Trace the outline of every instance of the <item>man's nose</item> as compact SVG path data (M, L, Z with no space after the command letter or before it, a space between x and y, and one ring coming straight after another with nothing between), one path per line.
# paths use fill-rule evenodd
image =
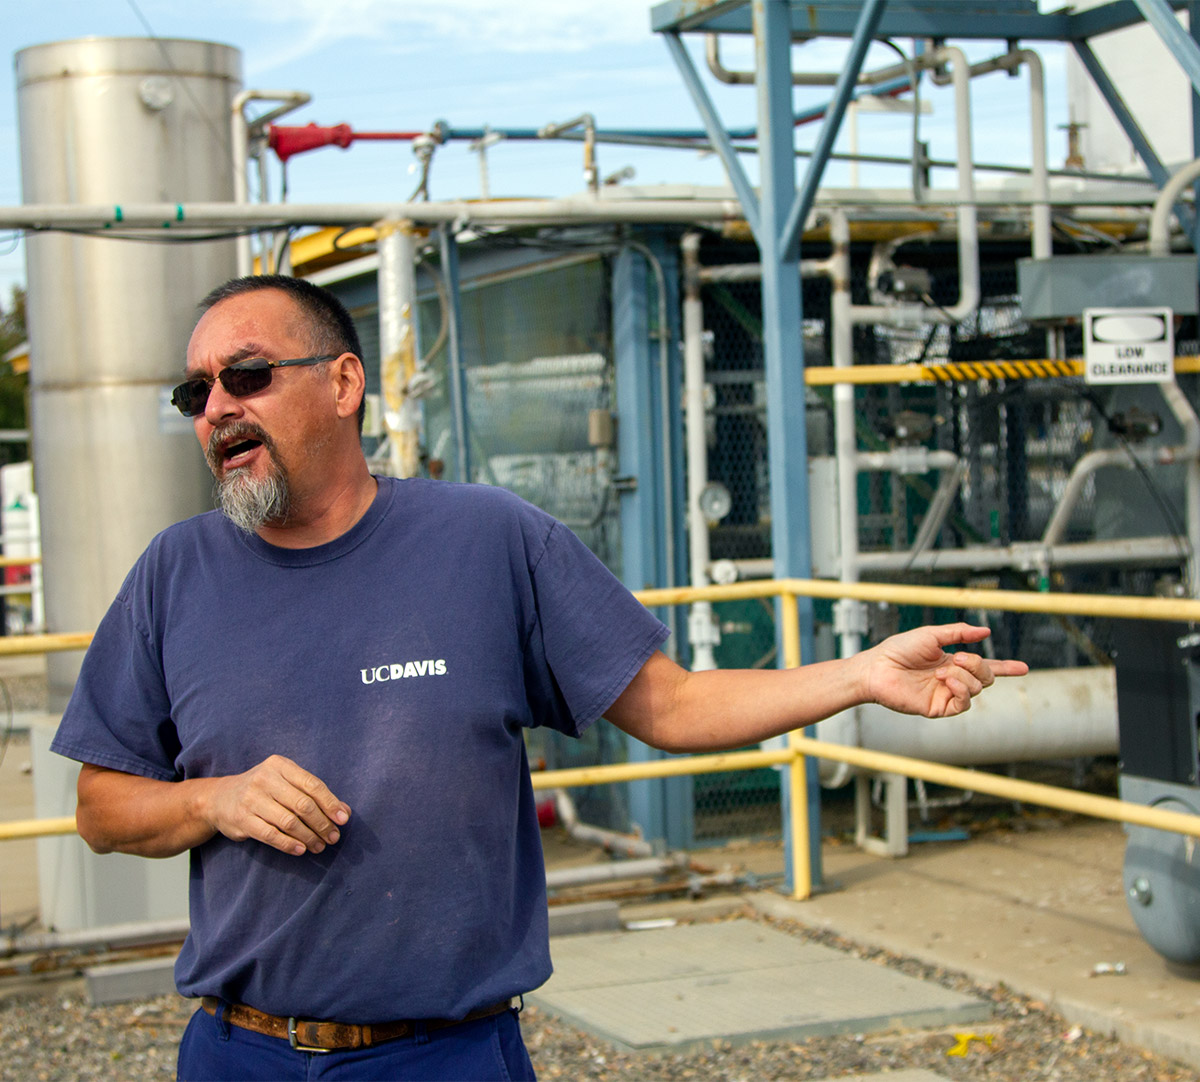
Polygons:
M213 383L210 389L204 412L206 421L214 427L229 419L240 415L242 411L240 400L229 393L217 378Z

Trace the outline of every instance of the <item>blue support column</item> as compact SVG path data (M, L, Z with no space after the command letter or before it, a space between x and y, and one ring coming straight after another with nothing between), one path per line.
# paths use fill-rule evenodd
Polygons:
M670 449L678 446L678 436L663 431L676 425L680 410L669 389L678 384L678 371L662 373L663 353L669 366L677 363L674 299L677 295L677 268L673 251L652 237L649 248L662 272L668 310L663 313L655 299L653 319L649 300L660 292L658 277L650 272L644 252L625 246L616 257L613 269L612 294L622 549L622 581L631 589L674 585L670 555L675 525L666 511L674 502L676 463ZM674 848L688 847L693 840L693 786L691 777L642 781L628 785L631 818L647 838ZM628 737L630 761L664 758L664 754ZM661 610L656 615L674 627L676 610ZM661 349L661 335L666 334L667 350Z
M1176 18L1172 9L1164 0L1134 0L1135 4L1166 45L1191 83L1194 91L1200 93L1200 48L1189 32L1183 28Z
M773 554L776 577L811 577L811 542L801 288L798 259L785 248L783 232L796 195L792 97L790 4L777 0L753 0L753 14L756 52L760 177L759 211L768 449ZM819 785L809 785L810 859L812 883L821 883ZM815 654L812 600L799 598L801 661L811 662ZM786 780L781 787L785 825L790 823L790 796ZM783 665L784 651L780 632L777 628L778 657ZM789 861L787 876L789 890L794 878ZM809 780L815 779L815 763L810 763ZM783 619L777 604L777 621Z
M1200 157L1200 91L1194 85L1190 99L1192 127L1193 159ZM1200 0L1189 0L1188 11L1190 33L1193 43L1200 49ZM1200 260L1200 215L1194 214L1191 231L1194 252ZM1200 206L1200 180L1193 187L1193 206Z

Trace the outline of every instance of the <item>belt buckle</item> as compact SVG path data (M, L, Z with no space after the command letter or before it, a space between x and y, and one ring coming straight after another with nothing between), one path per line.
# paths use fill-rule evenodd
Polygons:
M287 1031L290 1046L296 1051L314 1054L327 1054L334 1050L325 1048L304 1045L299 1043L296 1034L297 1020L295 1016L290 1016L287 1021Z

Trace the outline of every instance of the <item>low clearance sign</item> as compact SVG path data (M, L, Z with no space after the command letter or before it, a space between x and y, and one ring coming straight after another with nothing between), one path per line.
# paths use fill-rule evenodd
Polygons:
M1171 308L1091 308L1083 311L1085 376L1086 382L1095 384L1168 382L1174 379L1174 331L1173 314Z

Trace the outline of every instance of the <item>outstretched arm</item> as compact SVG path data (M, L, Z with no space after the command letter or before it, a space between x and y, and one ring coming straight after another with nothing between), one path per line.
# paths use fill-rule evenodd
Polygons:
M718 670L689 673L659 652L650 658L605 715L616 725L649 745L671 752L713 751L743 746L813 723L856 705L874 701L900 712L934 717L953 716L969 708L971 699L1000 676L1020 676L1029 668L1020 661L991 661L965 651L946 653L948 645L979 642L990 634L989 629L961 623L920 628L891 637L852 658L817 663L790 670Z

